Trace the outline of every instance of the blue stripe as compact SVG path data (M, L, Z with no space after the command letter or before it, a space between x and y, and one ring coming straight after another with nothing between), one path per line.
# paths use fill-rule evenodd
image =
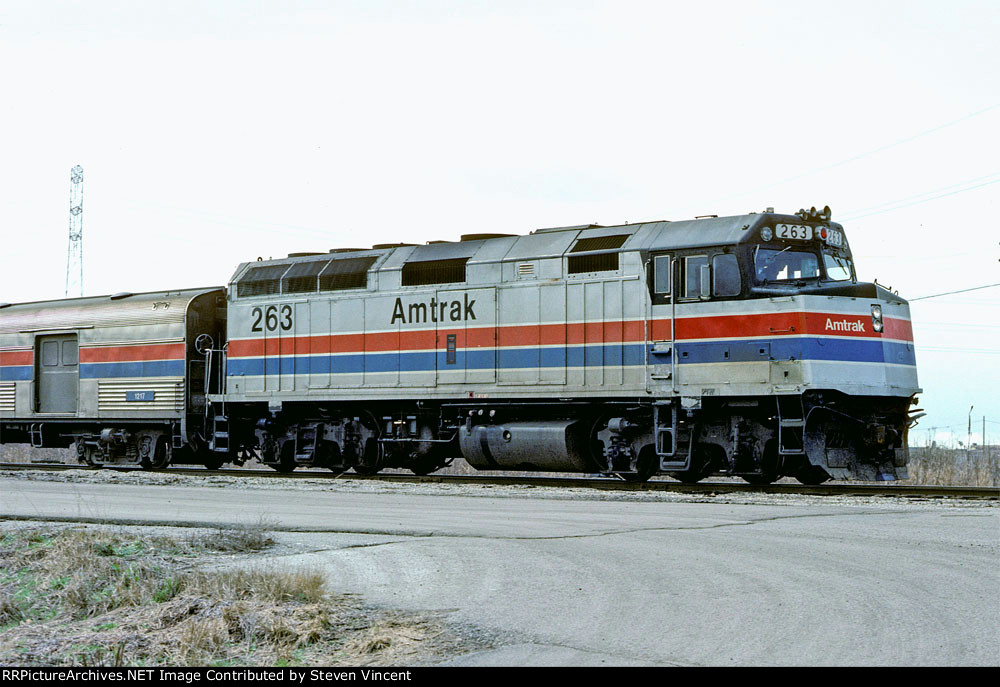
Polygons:
M80 379L104 378L185 376L185 360L169 360L167 361L144 361L122 362L92 363L84 363L80 365Z
M27 381L32 379L33 375L33 366L8 366L0 367L0 381Z
M758 360L807 360L849 362L890 363L916 365L914 345L875 339L783 338L777 338L772 340L676 343L679 364L689 364L725 362L742 362ZM654 353L650 358L660 363L659 357Z
M541 348L493 349L461 349L457 351L455 365L447 365L446 352L406 352L241 359L229 359L229 376L291 375L296 374L353 374L383 372L422 372L468 369L514 369L616 366L641 366L646 346L639 343ZM779 360L810 360L848 362L890 363L916 365L913 345L871 339L779 338L770 340L676 343L678 364L716 363ZM665 363L669 357L649 352L650 363Z
M531 368L544 367L555 368L582 364L585 356L588 365L597 366L642 365L644 347L643 344L579 346L564 348L486 349L461 349L456 352L455 365L447 365L446 351L430 352L393 352L383 353L237 359L229 358L228 365L228 376L246 376L308 374L352 374L386 372L424 372L466 369L473 370Z

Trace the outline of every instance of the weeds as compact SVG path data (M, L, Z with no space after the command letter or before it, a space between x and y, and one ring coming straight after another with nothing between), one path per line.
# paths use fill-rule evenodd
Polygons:
M908 468L910 476L908 482L915 484L931 484L936 485L993 487L1000 486L1000 451L995 447L970 451L934 446L911 448Z
M252 551L272 544L265 531L255 527L235 532L221 530L187 540L165 537L135 536L104 529L69 528L10 531L0 541L0 664L113 666L128 665L237 665L364 664L397 662L416 655L422 644L421 637L431 637L424 619L393 618L391 622L375 619L353 596L330 596L319 571L251 568L201 570L193 564L217 553Z

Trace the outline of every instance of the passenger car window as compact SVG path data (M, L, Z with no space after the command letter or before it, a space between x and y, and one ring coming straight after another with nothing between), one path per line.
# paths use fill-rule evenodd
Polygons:
M76 340L62 341L62 365L66 366L75 365L77 364L77 354L78 356L77 344Z
M741 282L737 257L731 253L713 256L712 269L713 280L712 282L713 296L732 296L739 295L741 288Z
M59 366L59 341L43 341L41 355L43 366Z

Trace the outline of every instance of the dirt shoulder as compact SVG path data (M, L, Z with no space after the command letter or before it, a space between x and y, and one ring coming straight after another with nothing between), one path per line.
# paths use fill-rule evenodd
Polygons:
M173 665L254 666L367 666L431 664L491 646L490 640L474 629L454 626L441 614L403 612L367 605L357 596L331 593L320 571L282 566L277 561L290 548L276 541L264 527L207 530L16 522L5 522L0 529L0 664L28 666Z

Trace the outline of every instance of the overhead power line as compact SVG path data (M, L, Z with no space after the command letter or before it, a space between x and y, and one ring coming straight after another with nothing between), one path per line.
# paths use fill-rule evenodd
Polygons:
M922 137L945 129L1000 108L1000 102L988 107L978 110L959 118L916 133L893 142L823 166L804 171L795 175L743 192L729 195L718 199L714 202L720 202L756 193L779 186L792 181L837 168L902 145Z
M1000 283L995 283L944 293L934 294L917 298L907 299L911 302L944 296L991 288L1000 286Z
M879 210L862 214L852 215L848 213L842 219L845 221L850 221L874 215L885 213L942 198L977 189L986 186L1000 182L1000 179L993 179L993 180L971 186L921 199L910 202L902 202L907 199L881 204L894 206ZM958 186L962 186L972 182L964 182L959 184L955 184L932 191L925 192L907 198L915 198ZM997 175L995 173L978 179L990 178ZM893 203L902 203L897 205Z

